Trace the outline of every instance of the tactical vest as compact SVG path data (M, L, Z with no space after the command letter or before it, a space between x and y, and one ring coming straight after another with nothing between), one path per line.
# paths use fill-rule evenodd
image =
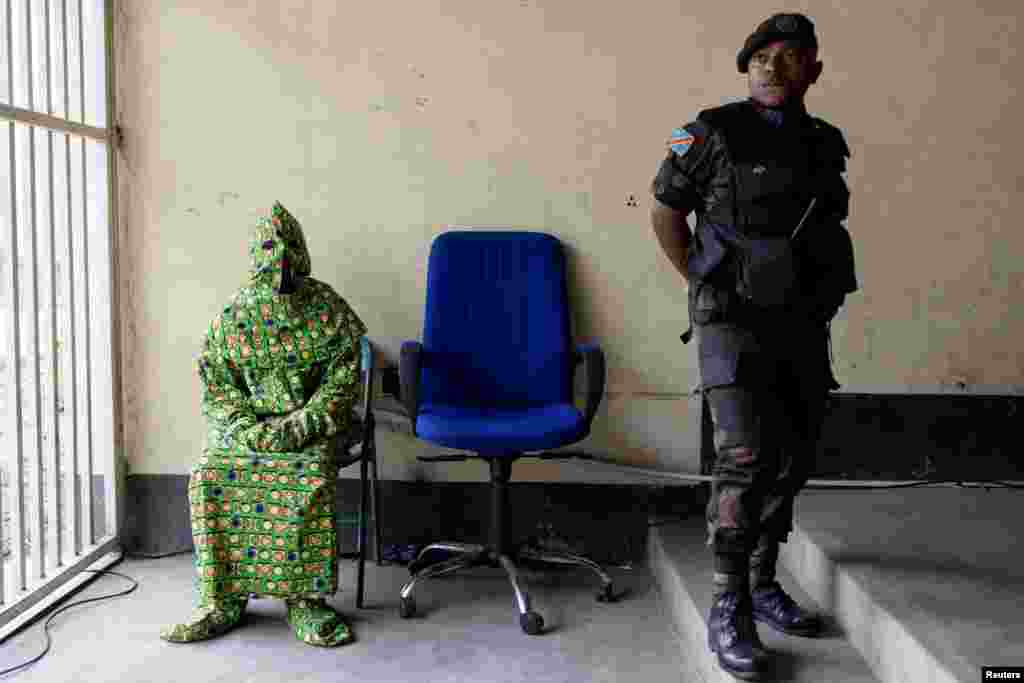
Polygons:
M720 135L729 172L728 196L721 197L700 215L688 269L699 291L701 282L713 275L717 285L733 290L745 302L767 309L788 306L798 293L800 260L796 240L800 232L823 220L846 218L848 195L842 175L849 152L838 129L808 116L800 122L773 129L747 101L700 112L698 119Z

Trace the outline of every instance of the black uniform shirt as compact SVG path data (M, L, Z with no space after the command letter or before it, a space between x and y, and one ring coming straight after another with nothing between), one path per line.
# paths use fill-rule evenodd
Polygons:
M703 213L712 205L727 200L730 186L730 172L725 147L720 135L701 121L695 121L673 131L668 143L668 154L661 164L652 185L652 193L658 201L674 209L683 211L696 210L698 214Z
M819 167L814 214L807 224L795 246L804 264L804 289L806 294L821 294L822 284L840 302L844 295L858 289L854 272L852 243L842 221L847 218L849 194L843 176L849 151L838 129L804 114L801 120L792 122L783 129L783 120L755 117L752 122L755 126L763 122L766 135L780 134L789 139L791 131L802 129L814 136ZM721 216L731 201L732 169L723 135L703 120L696 120L672 131L666 156L660 165L651 187L652 194L661 203L680 211L696 211L699 223L705 213ZM699 229L691 253L691 275L698 278L718 260L714 243L703 244ZM758 108L749 101L744 104L753 112ZM723 226L727 232L735 226Z

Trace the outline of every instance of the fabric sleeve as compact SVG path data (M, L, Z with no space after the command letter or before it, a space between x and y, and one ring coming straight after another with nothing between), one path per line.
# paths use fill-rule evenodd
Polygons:
M280 427L291 434L301 448L316 440L327 438L347 432L351 426L352 412L359 398L361 371L360 339L366 334L366 327L354 312L347 310L342 315L349 332L343 336L336 353L326 365L320 384L305 406L283 420Z
M707 125L699 120L673 130L666 143L667 153L660 165L651 187L652 194L660 202L674 209L687 212L703 207L704 188L713 176L715 159L720 155L713 154L716 143Z
M220 363L212 363L201 357L197 365L202 384L201 405L202 413L207 419L218 443L209 443L211 447L240 452L251 451L286 451L295 450L296 443L294 435L276 425L266 421L260 421L250 403L243 379L238 371Z

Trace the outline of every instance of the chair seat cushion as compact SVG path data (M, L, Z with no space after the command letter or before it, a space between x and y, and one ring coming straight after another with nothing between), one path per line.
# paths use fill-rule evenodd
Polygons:
M586 436L587 426L583 414L569 403L515 408L486 408L435 404L421 405L416 424L417 434L420 438L442 446L485 454L512 454L516 452L533 451L555 448L572 443Z

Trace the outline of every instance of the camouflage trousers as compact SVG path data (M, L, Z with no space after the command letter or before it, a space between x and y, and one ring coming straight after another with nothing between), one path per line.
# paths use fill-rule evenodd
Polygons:
M761 542L784 542L792 528L795 497L810 477L824 419L830 376L825 375L815 353L801 353L799 345L791 343L767 344L764 339L743 334L732 348L736 353L729 358L729 372L723 374L721 361L713 370L730 381L703 389L713 423L715 459L711 494L706 513L709 541L716 554L749 555ZM722 359L712 356L712 363Z
M707 510L709 541L717 553L736 553L749 554L761 538L783 543L792 529L795 498L810 477L825 399L790 406L790 411L780 413L781 403L778 396L763 390L732 386L708 390L707 397L714 425L714 438L716 453L711 494Z

